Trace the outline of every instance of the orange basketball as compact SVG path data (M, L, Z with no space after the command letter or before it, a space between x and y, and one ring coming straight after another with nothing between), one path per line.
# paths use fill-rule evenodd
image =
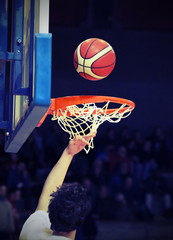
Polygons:
M86 40L79 44L74 53L73 60L74 65L77 72L84 78L89 80L96 81L100 80L108 76L113 70L115 66L116 62L116 55L113 49L108 42L105 41L101 39L95 38L91 38Z

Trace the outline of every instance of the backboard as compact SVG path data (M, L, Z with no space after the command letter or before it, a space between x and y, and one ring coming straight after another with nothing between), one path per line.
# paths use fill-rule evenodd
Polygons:
M51 94L51 88L52 36L49 32L49 0L1 0L0 5L0 77L0 128L5 130L5 152L17 153L34 129L49 107Z

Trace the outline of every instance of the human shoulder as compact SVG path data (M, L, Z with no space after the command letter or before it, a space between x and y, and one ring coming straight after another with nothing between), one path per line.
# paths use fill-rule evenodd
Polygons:
M27 222L34 221L40 219L42 222L43 220L50 223L48 213L45 211L41 210L37 210L31 214L28 218L25 223Z
M46 211L38 210L31 214L25 222L22 228L22 229L19 240L24 240L39 239L36 237L42 233L44 233L45 229L50 229L50 222L48 214Z
M10 210L12 209L12 204L7 200L3 200L5 201L1 201L1 205L0 203L1 209L7 209L5 210L9 209L7 210L11 209Z

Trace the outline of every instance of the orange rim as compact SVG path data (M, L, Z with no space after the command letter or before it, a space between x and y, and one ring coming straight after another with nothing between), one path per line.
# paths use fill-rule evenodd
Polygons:
M123 108L106 109L106 113L109 114L117 110L121 113L125 111L130 107L132 111L133 110L135 106L135 103L132 101L126 99L114 97L106 96L87 95L83 95L79 96L69 96L56 98L52 98L51 100L51 104L48 110L41 120L40 121L37 126L39 127L44 121L47 115L49 114L53 115L54 111L62 109L60 110L62 110L69 106L76 105L91 103L98 103L107 102L109 101L113 103L121 104L125 104L128 105ZM97 112L98 111L94 111L93 114L96 114ZM71 115L70 111L69 114L66 115ZM60 111L59 114L61 115ZM85 109L86 111L88 110L86 109Z
M68 106L83 104L92 103L96 103L107 102L109 101L113 103L124 104L125 104L133 108L135 107L135 103L129 100L121 98L106 96L85 95L84 95L80 96L70 96L57 98L51 99L52 104L51 105L49 110L52 111L54 111L58 109L63 109L67 107Z

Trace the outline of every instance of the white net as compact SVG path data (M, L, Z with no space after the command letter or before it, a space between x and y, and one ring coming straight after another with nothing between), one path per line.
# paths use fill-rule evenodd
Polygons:
M133 107L123 104L118 108L114 109L114 110L109 112L109 108L110 101L108 101L104 106L100 107L96 106L96 104L94 103L90 103L82 104L79 106L76 105L68 106L64 109L58 109L53 112L53 115L52 120L57 120L58 123L62 129L70 135L69 139L73 139L75 135L85 135L89 133L89 132L96 131L101 124L106 121L108 121L112 123L117 123L123 118L127 118L133 109ZM89 140L89 144L84 149L87 154L91 149L95 148L94 147L93 138Z

